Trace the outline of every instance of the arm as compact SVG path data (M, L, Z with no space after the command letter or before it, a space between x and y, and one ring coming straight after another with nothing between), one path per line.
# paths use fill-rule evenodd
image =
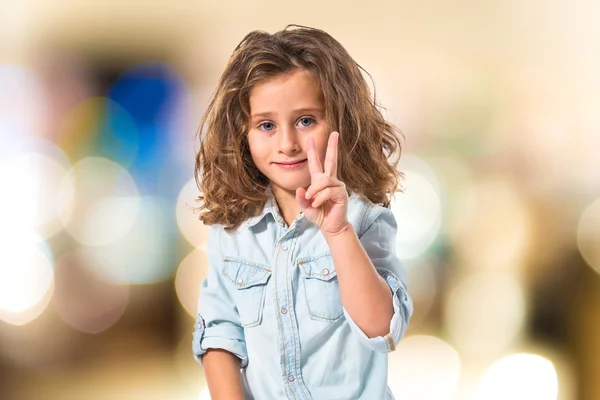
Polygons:
M244 400L241 378L240 369L240 360L234 355L227 351L219 349L209 349L202 357L204 370L210 393L212 400Z
M379 275L365 250L352 226L348 224L344 230L335 236L326 239L330 249L337 273L342 303L347 312L368 337L385 336L389 331L389 323L393 315L392 294L385 280Z
M392 212L386 208L379 206L369 207L366 211L360 226L366 221L372 221L359 239L347 219L348 207L348 194L345 184L337 179L337 146L339 133L333 131L329 138L327 147L324 173L311 136L308 141L308 157L311 176L311 184L307 190L301 187L296 190L296 200L306 217L319 227L329 246L337 274L344 313L351 328L366 346L377 352L388 352L393 350L406 331L413 308L412 302L405 288L404 271L399 260L395 254L395 245L397 230L396 221ZM373 209L377 210L375 217L371 220L370 215Z
M363 340L366 345L377 351L385 352L393 350L406 331L413 309L412 301L406 290L403 266L395 254L396 222L392 212L382 207L377 207L380 212L359 240L351 225L333 237L326 237L336 269L340 288L341 299L347 319L351 327Z
M222 226L212 225L210 231L207 247L208 261L208 274L201 284L195 330L193 334L193 351L195 359L203 365L209 389L213 400L243 399L243 394L240 369L246 366L248 362L245 338L234 302L218 268L223 259L220 240L222 232Z

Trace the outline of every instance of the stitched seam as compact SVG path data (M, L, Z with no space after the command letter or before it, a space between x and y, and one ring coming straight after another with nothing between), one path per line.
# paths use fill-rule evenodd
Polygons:
M393 297L397 297L400 303L400 308L399 312L402 317L402 309L403 301L398 297L398 293L401 287L402 287L401 283L395 275L387 270L386 274L386 281L389 287L389 280L393 278L396 282L395 288L391 288ZM401 327L402 329L402 324L397 324L396 328L388 334L391 345L393 352L396 348L395 343L395 337L400 337Z
M283 333L283 328L279 309L280 311L279 298L277 288L277 277L275 277L274 282L274 287L275 299L277 306L276 312L275 312L279 328L280 339L281 347L280 353L283 357L283 372L284 378L287 377L286 357L285 352L285 343ZM280 248L281 247L277 246L277 252L275 262L275 266L277 267L278 260L280 252ZM292 395L295 399L295 397L292 390Z
M266 286L265 284L262 288L261 292L260 301L258 306L256 319L256 323L257 325L260 321L261 317L261 313L264 307L264 298L266 291Z
M333 277L337 275L338 274L334 271L327 274L328 275L318 273L314 273L310 275L307 274L307 279L314 278L323 281L330 281Z
M316 319L328 321L334 321L338 319L343 315L343 310L341 314L334 318L330 318L321 316L314 313L311 309L308 300L307 287L306 283L306 279L303 279L303 284L305 295L305 301L307 305L307 307L309 311L310 316L315 318Z
M241 290L249 287L257 283L261 283L265 284L268 279L268 275L264 278L263 278L248 282L244 282L242 285L238 284L237 283L237 282L224 272L223 271L223 276L225 277L234 284L235 284L237 288Z
M293 322L291 320L291 328L292 334L294 341L295 353L294 362L296 378L299 386L303 394L306 395L304 388L303 380L299 373L299 362L298 358L299 350L299 339L297 342ZM293 238L293 244L290 254L292 254L296 246L299 233L298 227ZM291 282L289 281L287 276L288 272L289 262L291 257L288 253L288 257L286 259L286 283L291 287ZM291 290L289 290L287 294L288 296L288 300L292 305L290 297ZM286 290L288 287L286 284ZM290 321L291 319L291 313L290 315Z
M257 324L259 319L261 307L260 306L263 302L266 287L267 286L263 284L260 290L261 290L261 299L258 308L258 317L255 321L247 323L243 323L240 319L241 324L245 327L249 327L253 326ZM227 274L223 273L224 276L233 283L237 286L238 290L244 290L248 288L249 286L244 288L240 288L240 287L234 280L230 278ZM253 281L249 283L246 283L246 285L250 285L254 283L260 281ZM261 281L261 283L267 283L265 282Z
M399 297L398 299L400 304L399 307L399 311L401 322L401 323L396 324L398 325L395 331L395 337L396 335L400 341L400 335L402 331L402 328L404 324L404 311L403 313L404 305L404 301L402 301ZM393 295L397 297L398 297L397 292Z
M360 229L360 236L362 236L364 234L366 217L368 213L372 208L373 206L372 204L368 204L365 208L365 209L362 216L359 231Z
M310 273L306 272L302 267L300 267L303 271L307 279L314 278L324 281L328 281L332 279L333 277L337 275L336 271L334 270L330 271L328 274L316 273L317 272Z
M331 256L331 252L329 252L325 254L317 257L311 256L302 258L298 260L298 264L303 264L315 261L324 257Z
M271 272L271 269L262 266L238 259L228 258L226 258L221 261L226 262L240 264L248 266L254 268L262 270L267 272Z
M330 280L333 276L337 275L335 268L334 262L331 262L330 268L327 268L331 271L327 274L324 274L316 272L313 272L313 269L311 267L310 272L303 265L308 264L325 257L331 257L331 253L326 254L315 258L310 257L302 259L297 260L297 263L303 272L305 276L310 277L314 277L318 279L327 277L329 278L324 280Z
M258 303L257 314L256 318L253 322L244 323L240 320L242 326L245 327L249 328L250 327L257 326L260 320L260 318L261 310L265 307L262 307L265 291L266 293L266 288L264 285L261 289L261 295L259 305Z

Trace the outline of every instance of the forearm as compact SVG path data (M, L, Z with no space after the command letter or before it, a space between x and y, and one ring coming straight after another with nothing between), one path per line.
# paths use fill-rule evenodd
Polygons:
M216 349L209 349L203 356L203 366L211 397L214 400L243 400L244 396L242 386L240 367L240 359L231 353L224 350Z
M353 320L368 337L384 336L389 333L390 322L393 315L392 293L384 279L378 274L351 225L347 225L346 229L332 237L326 237L337 273L342 303Z

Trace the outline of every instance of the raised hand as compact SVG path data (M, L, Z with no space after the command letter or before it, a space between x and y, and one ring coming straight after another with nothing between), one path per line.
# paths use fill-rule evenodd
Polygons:
M311 177L311 184L307 189L301 188L296 189L296 199L306 218L318 226L325 236L335 236L348 225L347 215L348 203L348 195L344 183L337 179L337 161L339 132L332 132L328 141L324 166L324 171L315 148L313 137L308 138L307 160Z

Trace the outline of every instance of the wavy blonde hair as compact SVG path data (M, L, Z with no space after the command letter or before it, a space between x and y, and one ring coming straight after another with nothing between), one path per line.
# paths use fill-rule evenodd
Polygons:
M322 30L289 24L285 29L274 34L258 31L250 32L236 47L202 118L199 131L200 147L195 158L195 179L201 193L196 211L201 212L200 219L205 225L222 224L228 231L237 228L245 219L260 214L267 199L266 190L270 182L257 168L252 161L247 138L250 114L249 97L252 89L259 84L295 70L306 70L315 78L322 91L325 107L325 118L330 130L339 131L338 178L345 183L349 193L354 193L389 208L391 195L399 189L400 180L404 175L396 169L401 153L400 131L385 120L361 72L362 68L355 62L339 42Z

